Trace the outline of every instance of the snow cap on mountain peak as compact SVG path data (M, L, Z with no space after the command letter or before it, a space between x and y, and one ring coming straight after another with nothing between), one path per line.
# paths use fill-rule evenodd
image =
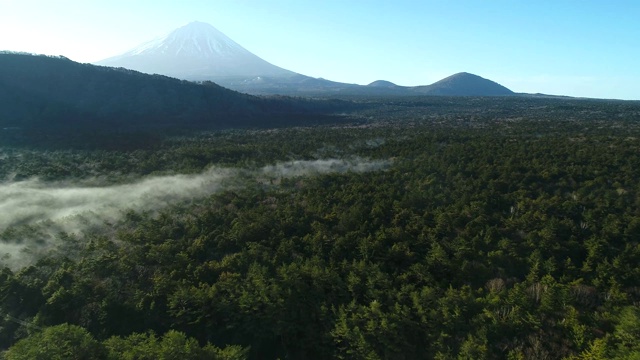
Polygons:
M122 67L152 74L160 74L190 80L210 80L219 77L227 77L231 76L247 78L253 78L257 76L282 77L289 77L297 74L271 64L248 51L208 23L194 21L158 38L143 44L123 54L99 61L99 65Z
M126 55L140 55L154 53L182 57L191 57L195 56L203 58L208 58L224 56L233 56L239 54L246 55L248 51L208 23L194 21L177 29L162 37L155 39L127 52Z

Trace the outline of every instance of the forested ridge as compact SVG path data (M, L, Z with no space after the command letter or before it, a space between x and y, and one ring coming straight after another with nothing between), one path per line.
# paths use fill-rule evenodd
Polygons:
M330 114L350 107L349 103L334 101L313 101L274 96L270 97L256 97L229 90L209 81L198 83L180 80L159 75L149 75L122 68L113 68L78 63L65 58L16 53L0 52L0 128L40 135L101 132L115 133L148 132L153 130L172 131L183 129L219 129L249 127L268 127L288 125L310 124L331 120Z
M202 132L155 138L151 146L112 148L38 148L20 144L0 149L0 177L5 187L38 178L38 186L55 183L99 187L127 184L139 179L180 174L201 174L212 166L236 171L244 178L219 191L148 210L122 209L122 216L86 231L45 234L50 222L23 222L0 230L0 244L24 247L0 261L13 265L0 270L0 348L4 359L61 358L73 352L77 358L132 359L214 358L231 359L631 359L640 357L640 105L632 102L591 102L533 99L430 99L378 100L374 106L352 114L357 122L330 126ZM385 165L361 171L331 171L267 177L256 171L272 165L345 158L355 168L358 162L378 162ZM10 260L12 255L26 259L20 266Z

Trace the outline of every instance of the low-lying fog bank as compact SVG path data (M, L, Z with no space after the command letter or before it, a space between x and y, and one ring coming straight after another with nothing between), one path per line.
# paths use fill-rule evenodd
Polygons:
M199 198L236 187L246 186L259 180L286 178L334 173L361 172L375 171L386 168L390 165L389 161L351 158L283 162L255 169L237 169L212 167L198 175L178 175L151 177L129 184L99 187L88 187L70 183L52 183L34 179L0 184L0 266L5 265L15 268L24 263L26 257L33 257L34 247L42 249L52 245L60 232L79 234L90 228L117 221L128 211L155 211L182 201ZM23 229L32 230L28 235Z

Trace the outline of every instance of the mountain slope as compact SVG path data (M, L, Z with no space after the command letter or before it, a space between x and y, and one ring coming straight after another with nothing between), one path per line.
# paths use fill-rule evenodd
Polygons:
M297 102L291 99L265 99L235 92L221 87L211 82L198 84L158 75L149 75L125 69L117 69L73 62L67 58L5 53L0 53L0 128L47 129L70 131L81 129L143 129L157 127L202 127L213 128L251 126L271 126L293 122L302 123L311 112L332 111L330 102L319 104Z
M367 85L369 87L376 87L391 88L395 88L399 86L389 81L383 80L377 80Z
M139 46L121 55L97 62L100 65L126 68L150 74L160 74L185 80L202 81L211 81L228 88L245 93L256 94L302 95L311 96L342 95L375 96L380 95L389 96L418 95L497 96L513 94L510 90L492 81L467 73L459 73L428 86L409 87L399 86L387 81L379 80L367 85L350 84L314 78L283 69L267 62L245 49L209 24L198 22L192 22L162 37Z
M462 72L448 77L430 85L414 87L412 90L417 93L429 95L454 96L502 96L515 94L511 90L495 82L470 73Z
M248 51L212 26L201 22L192 22L162 37L141 45L123 54L97 62L96 64L115 67L122 67L150 74L159 74L189 80L212 80L216 78L231 77L251 78L264 76L271 77L291 77L297 74L271 64Z

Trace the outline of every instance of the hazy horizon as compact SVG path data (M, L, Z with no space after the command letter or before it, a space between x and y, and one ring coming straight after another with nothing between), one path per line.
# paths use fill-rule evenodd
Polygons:
M497 82L516 92L634 100L640 99L640 72L634 62L640 52L634 44L640 33L634 16L640 5L632 2L610 4L588 1L577 3L558 3L545 1L533 3L462 1L454 3L430 1L418 2L403 0L392 4L381 1L356 1L344 2L330 0L316 3L281 0L267 1L191 1L83 2L75 0L60 2L0 0L0 30L11 35L0 38L0 50L19 51L51 55L62 55L79 62L94 62L120 54L193 21L209 23L251 52L276 66L302 74L346 83L367 84L377 80L385 80L404 86L427 85L458 72L469 72Z

